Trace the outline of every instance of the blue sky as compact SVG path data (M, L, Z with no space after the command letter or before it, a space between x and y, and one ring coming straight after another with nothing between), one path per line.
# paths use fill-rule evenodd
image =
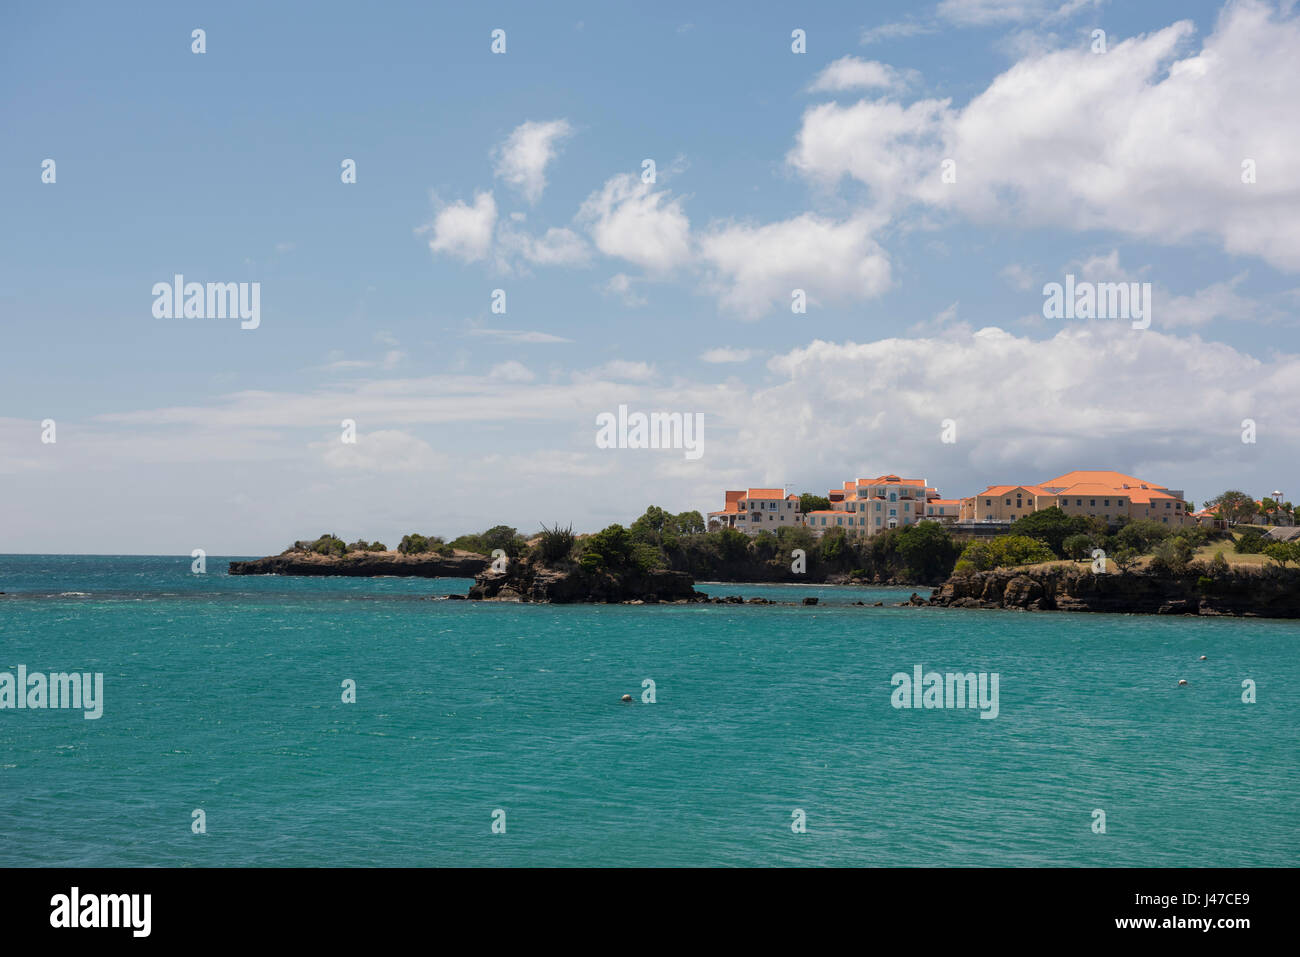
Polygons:
M8 8L1 19L0 312L0 551L263 553L322 531L389 541L410 530L452 535L505 521L526 531L560 520L584 530L631 519L653 502L675 510L720 508L724 487L789 484L797 492L891 471L926 478L954 498L1000 482L1032 482L1075 468L1117 468L1205 498L1229 486L1294 498L1300 299L1300 23L1293 5L946 0L937 4L699 5L509 4L464 8L399 3L379 13L349 4L141 4L127 14L94 4ZM1152 328L1134 331L1125 320L1044 320L1042 286L1066 276L1153 284ZM693 461L674 450L596 449L595 416L618 407L705 414L706 454ZM261 326L250 331L227 319L155 319L151 287L179 272L191 281L261 283ZM807 314L790 312L791 289L807 290ZM341 419L357 420L358 443L341 443ZM1257 160L1257 182L1240 183L1241 159ZM957 443L938 441L945 418L957 421ZM343 159L356 160L357 183L340 183ZM506 54L489 51L494 28L506 30ZM1240 441L1245 417L1259 423L1256 443ZM492 290L506 290L506 314L491 313ZM57 422L57 443L40 442L44 419ZM206 30L206 53L190 52L194 28ZM939 180L944 158L955 159L956 183ZM793 29L805 30L807 53L791 52ZM44 159L56 160L56 183L41 182ZM640 182L645 158L656 161L656 182ZM1093 53L1093 30L1106 30L1107 52Z

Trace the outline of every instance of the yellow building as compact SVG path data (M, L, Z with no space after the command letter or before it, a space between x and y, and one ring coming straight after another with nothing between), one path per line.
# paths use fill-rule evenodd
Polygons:
M1066 514L1092 517L1113 525L1124 519L1131 521L1150 520L1177 526L1194 523L1181 490L1174 490L1121 473L1105 470L1076 470L1034 485L1022 486L998 485L989 487L977 495L962 500L960 522L965 523L1009 523L1041 509L1059 506Z

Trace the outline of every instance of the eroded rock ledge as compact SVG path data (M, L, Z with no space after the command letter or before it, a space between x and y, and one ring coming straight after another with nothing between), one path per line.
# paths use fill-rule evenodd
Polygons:
M437 578L446 577L472 578L488 566L490 560L484 556L467 554L448 556L433 554L405 555L394 553L350 553L342 558L300 553L287 553L253 560L230 562L229 575L254 575L269 574L307 576L340 576L363 577L388 576Z
M932 594L928 604L947 607L1021 609L1025 610L1293 618L1300 618L1300 572L1276 569L1212 579L1196 577L1172 578L1141 572L1099 575L1062 566L1037 569L999 569L951 578Z
M615 572L586 569L578 565L556 568L538 565L526 560L514 560L501 572L489 566L478 574L468 596L470 600L569 603L619 603L635 601L646 603L707 600L707 596L695 590L693 577L684 572L660 570Z

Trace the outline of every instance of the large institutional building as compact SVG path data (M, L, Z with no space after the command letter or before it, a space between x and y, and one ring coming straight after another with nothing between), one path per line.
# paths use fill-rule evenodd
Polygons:
M1113 525L1123 518L1133 521L1146 519L1172 525L1194 524L1181 490L1175 490L1114 471L1080 469L1033 485L994 485L975 496L962 500L959 522L964 523L1011 522L1032 512L1057 506L1068 514L1094 517Z
M928 520L952 525L1005 525L1041 509L1059 507L1068 514L1094 517L1109 524L1146 519L1177 526L1195 523L1181 492L1114 471L1081 469L1032 485L995 485L970 498L946 499L925 480L889 475L845 481L842 487L829 490L830 509L800 512L800 496L786 494L785 489L757 488L727 491L724 509L708 513L709 527L731 527L751 534L784 526L805 525L819 535L839 527L856 536L871 536L886 529L904 527Z

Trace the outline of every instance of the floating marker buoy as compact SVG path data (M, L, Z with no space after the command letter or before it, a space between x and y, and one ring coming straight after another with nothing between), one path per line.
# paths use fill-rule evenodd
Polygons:
M624 694L621 699L622 702L627 703L632 703L632 696L629 694Z
M1181 686L1187 686L1189 682L1185 679L1180 679L1178 683L1180 687Z
M1201 661L1205 661L1207 660L1207 656L1203 655L1198 659Z

